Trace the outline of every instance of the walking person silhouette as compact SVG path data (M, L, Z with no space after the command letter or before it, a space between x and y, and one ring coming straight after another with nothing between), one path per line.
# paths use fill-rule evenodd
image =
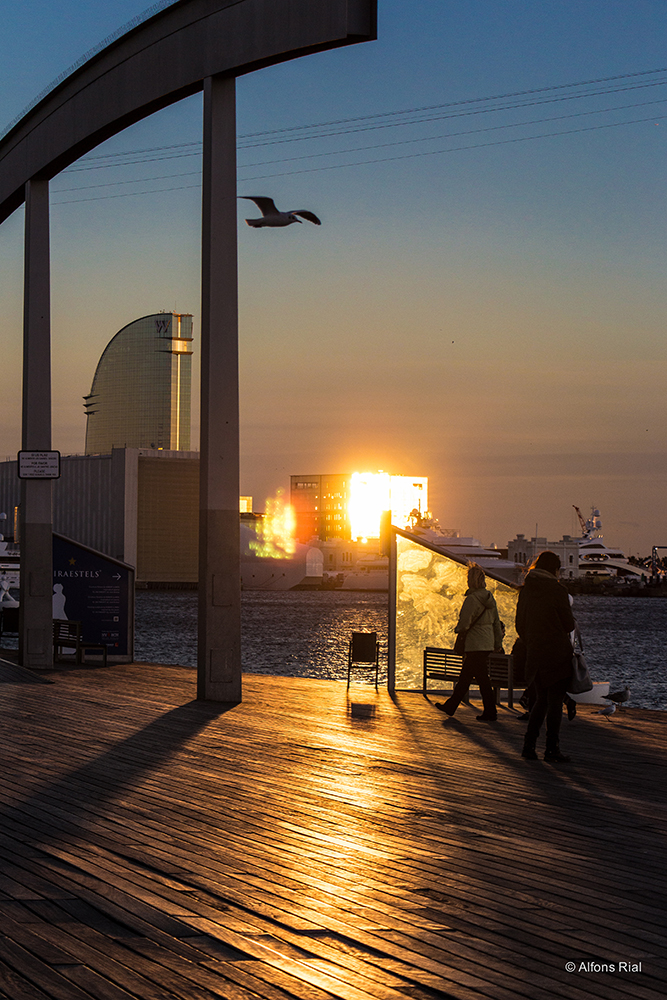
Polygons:
M473 562L468 568L467 580L468 586L455 630L458 634L465 633L463 664L451 696L443 703L436 703L436 707L452 717L460 703L466 695L473 680L478 684L483 703L483 714L476 716L478 721L493 722L498 718L493 689L488 672L488 657L490 652L502 650L502 629L494 596L486 589L486 579L483 569Z
M531 709L522 752L524 759L537 760L536 744L542 724L546 716L546 747L544 759L553 762L569 762L570 758L560 752L559 737L563 702L572 673L572 647L570 635L575 625L566 589L557 579L561 564L558 554L547 550L540 553L527 575L518 597L516 616L516 630L526 647L526 685L534 684L535 700Z

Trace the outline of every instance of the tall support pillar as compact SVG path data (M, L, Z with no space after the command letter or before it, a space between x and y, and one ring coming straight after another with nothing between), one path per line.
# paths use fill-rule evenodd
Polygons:
M240 552L239 485L239 417L236 166L235 78L216 76L204 81L202 248L200 507L199 556L198 698L214 701L237 702L241 700Z
M51 379L49 203L48 179L32 179L26 184L25 215L24 338L22 420L22 446L24 450L51 451ZM21 556L19 629L19 662L27 667L48 668L53 666L52 627L52 484L50 480L21 480L21 525L20 534Z

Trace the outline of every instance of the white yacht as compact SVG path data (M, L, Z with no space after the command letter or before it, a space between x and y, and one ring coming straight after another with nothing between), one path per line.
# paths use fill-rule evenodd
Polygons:
M442 551L444 555L449 555L463 562L474 562L511 583L517 583L523 568L507 558L502 551L494 546L483 546L481 542L472 536L461 536L458 531L442 529L437 520L428 516L415 518L413 526L408 529L414 535L422 538Z
M646 568L632 565L618 547L607 546L603 541L601 516L598 508L592 507L590 518L584 519L579 508L574 505L582 530L582 536L578 540L579 562L578 566L580 578L589 575L622 578L637 582L648 574Z
M444 554L465 563L474 562L510 583L518 582L523 568L512 561L508 560L500 550L492 546L483 546L479 540L471 536L461 536L458 531L443 530L436 519L429 514L422 515L417 511L413 511L411 526L405 529L418 540L420 539L437 548ZM376 555L370 555L359 558L353 568L342 574L341 590L377 591L387 591L389 578L389 558Z

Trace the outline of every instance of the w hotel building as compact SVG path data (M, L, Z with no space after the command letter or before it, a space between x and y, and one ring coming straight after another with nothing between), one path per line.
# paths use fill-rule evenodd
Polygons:
M147 448L155 450L190 451L191 398L192 314L160 313L140 318L121 329L110 341L101 356L94 376L91 390L84 403L87 419L85 450L86 455L110 454L113 448Z

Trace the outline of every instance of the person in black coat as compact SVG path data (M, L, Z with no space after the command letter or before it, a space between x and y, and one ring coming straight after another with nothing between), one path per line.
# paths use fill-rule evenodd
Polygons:
M560 559L556 553L545 551L540 554L527 575L518 599L516 615L516 631L526 647L526 683L535 685L536 698L530 714L522 754L526 759L537 759L536 742L546 715L546 748L543 759L554 762L566 762L571 759L560 752L559 739L563 700L571 678L573 650L569 634L576 628L567 592L557 579L560 568Z

